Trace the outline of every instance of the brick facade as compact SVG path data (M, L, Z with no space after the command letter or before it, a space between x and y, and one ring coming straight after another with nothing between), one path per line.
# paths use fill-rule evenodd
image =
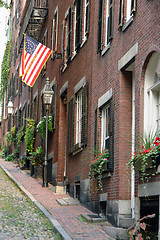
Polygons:
M93 151L96 143L101 148L101 113L106 102L100 106L98 106L99 99L112 89L113 112L114 116L113 120L114 130L113 134L114 138L113 152L114 154L114 169L105 175L102 180L104 193L107 193L107 203L108 209L113 208L115 203L118 210L113 214L113 219L107 209L106 214L112 222L118 225L119 219L122 215L131 214L131 186L130 175L126 169L126 165L131 156L132 151L131 140L132 142L133 100L133 94L135 95L135 133L143 132L144 87L144 77L147 64L153 52L160 54L159 29L159 18L160 4L158 0L152 1L136 1L136 8L129 21L119 25L119 1L113 1L112 36L108 45L97 52L97 42L99 7L99 1L89 1L89 33L85 36L84 32L85 26L84 18L85 14L85 0L83 0L82 16L83 20L82 24L81 45L72 54L71 58L64 61L63 45L67 52L67 42L66 33L63 34L63 22L70 6L75 8L77 1L68 0L56 1L49 1L48 14L41 29L39 41L43 39L46 29L48 30L47 39L47 47L51 48L52 21L55 11L58 5L58 18L57 47L54 59L49 58L46 67L46 72L44 78L40 74L33 88L31 89L22 83L22 95L19 91L14 100L14 107L19 114L19 106L22 109L24 101L27 105L27 109L31 109L35 94L38 89L38 123L41 118L41 97L47 75L51 84L53 80L57 87L56 96L56 109L55 128L52 135L49 138L49 154L53 153L52 164L54 175L52 181L54 185L64 187L66 186L71 195L77 197L90 208L95 209L99 201L99 196L102 192L93 195L89 195L89 181L88 177L89 169L89 163L94 157ZM77 94L85 85L87 83L87 131L87 142L74 150L70 155L68 152L68 125L69 127L68 105L71 98L75 100L74 130L76 133L76 114ZM21 15L18 26L14 30L14 24L15 18L13 14L14 9L12 7L12 54L14 51L15 43L18 39L18 33L22 26L24 20ZM20 55L19 53L15 63L12 56L10 77L16 73L18 64L20 63ZM75 10L72 16L72 47L74 46L75 36ZM39 134L36 134L35 149L39 146L40 142ZM127 213L121 210L123 200L129 210ZM25 145L22 143L21 155L25 154ZM56 53L61 53L62 59L56 59ZM135 197L138 197L137 185L136 185ZM95 127L96 120L95 113L97 110L97 126ZM126 6L124 6L124 17L126 14ZM133 81L135 85L135 89L133 93ZM138 210L136 210L136 216L138 216ZM106 17L106 7L104 14ZM23 7L20 12L23 13ZM103 26L106 27L106 21ZM97 134L94 133L97 128ZM138 209L138 205L134 208Z

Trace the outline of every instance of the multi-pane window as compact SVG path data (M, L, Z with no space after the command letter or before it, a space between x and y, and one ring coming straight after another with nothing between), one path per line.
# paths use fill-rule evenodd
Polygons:
M119 3L119 27L122 27L134 14L136 10L136 0L120 0Z
M148 63L145 74L144 93L144 133L148 135L150 134L154 135L155 134L160 135L160 77L158 68L159 64L159 57L157 53L153 53L153 54Z
M101 104L100 104L98 109L96 109L95 114L95 134L94 145L95 151L100 150L108 149L109 151L109 158L105 166L105 171L113 171L114 169L114 113L113 98L110 98L107 102L103 102L102 106Z
M101 141L101 150L105 149L109 149L109 145L110 129L110 105L107 105L106 107L102 109L102 126L101 130L102 128Z
M69 59L71 58L72 54L72 12L73 12L71 7L69 7L68 11L66 13L65 19L63 23L63 62L64 66L66 66Z
M85 0L85 4L84 15L84 37L86 37L89 33L89 21L90 7L90 1L89 0Z
M57 43L58 27L58 6L55 11L55 12L52 22L52 27L51 40L52 52L51 57L53 60L57 51Z
M51 114L53 118L53 129L55 129L56 123L56 103L57 89L57 85L55 85L57 84L53 85L52 89L54 93L51 107Z
M42 44L46 46L47 46L47 41L48 31L47 28L44 34L44 36L42 40ZM45 64L41 71L41 76L44 77L46 73L47 65L47 63L45 63Z
M34 99L34 119L37 124L38 121L38 95L36 95Z
M87 85L86 85L82 87L75 96L70 99L68 109L68 143L69 153L72 153L78 149L85 146L87 143Z
M68 60L72 59L76 54L76 53L83 45L86 41L89 33L89 24L90 4L90 0L75 0L73 6L71 5L68 9L65 15L65 18L63 22L63 67L65 68L67 65Z
M113 37L113 0L109 0L103 1L105 0L99 0L99 7L98 24L98 52L104 50L108 45Z
M160 90L156 92L158 93L156 94L157 96L157 102L156 109L157 107L157 112L156 117L157 115L156 120L156 127L159 132L160 126Z
M79 143L81 143L81 134L82 118L82 91L80 91L79 93L78 91L77 98L76 109L77 107L76 112L76 144Z

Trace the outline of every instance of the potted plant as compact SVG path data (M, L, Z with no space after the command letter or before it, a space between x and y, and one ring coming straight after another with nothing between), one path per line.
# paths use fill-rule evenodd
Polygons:
M131 159L129 161L127 165L127 167L131 167L129 166L133 165L135 170L138 171L140 171L141 177L140 177L142 181L146 180L148 181L151 177L158 173L157 170L157 168L160 163L160 138L158 137L154 137L152 138L149 134L149 137L144 139L143 140L143 144L140 150L136 150L133 155Z
M98 178L98 184L97 191L99 190L103 191L102 182L102 177L103 167L106 162L107 160L108 162L109 156L109 150L107 149L105 149L99 153L94 159L95 160L91 160L89 166L90 167L89 174L90 184L91 190L93 190L93 186L92 181L94 181L94 178L97 174Z
M147 219L155 217L155 214L151 214L153 215L149 215L142 217L144 218L138 219L130 228L129 227L127 232L129 236L129 239L132 240L144 240L148 239L152 240L156 240L157 238L155 235L154 237L152 233L148 231L147 227L149 227L149 225L145 222Z
M32 169L33 172L32 171L31 175L35 174L34 175L35 178L40 177L42 177L42 169L43 171L42 167L44 155L43 153L43 149L41 146L37 148L35 152L30 152L30 158L31 164L34 168L34 170Z
M42 140L43 139L44 139L46 131L46 116L45 116L43 117L42 118L42 119L38 124L36 128L37 128L37 132L39 132ZM54 117L50 116L48 118L48 132L51 133L53 132L53 118Z

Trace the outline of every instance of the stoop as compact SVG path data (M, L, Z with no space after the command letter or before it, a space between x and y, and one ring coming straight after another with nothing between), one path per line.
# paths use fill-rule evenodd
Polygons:
M129 239L127 232L127 229L120 228L112 226L104 226L103 228L106 233L112 237L116 239L127 240Z

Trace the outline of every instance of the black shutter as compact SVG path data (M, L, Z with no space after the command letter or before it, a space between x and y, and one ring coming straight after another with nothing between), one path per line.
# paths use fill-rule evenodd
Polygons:
M108 38L110 41L113 37L113 0L110 0L109 3L109 15L108 30Z
M68 149L69 153L72 153L74 150L74 122L75 106L75 102L74 98L71 98L68 105Z
M110 123L109 128L109 158L108 169L109 171L113 171L114 167L114 112L113 103L113 99L111 99L110 102L110 114L109 125Z
M41 118L44 117L44 109L43 96L41 98Z
M66 46L65 40L66 42L66 22L64 19L63 24L63 41L62 52L63 52L62 56L63 68L66 64L66 48L65 44Z
M136 0L131 0L131 13L134 13L136 10Z
M69 10L68 23L68 50L67 48L68 52L67 50L68 54L68 58L69 60L72 56L72 16L73 12L71 6Z
M56 101L57 89L57 85L55 84L52 89L54 91L53 100L51 108L51 112L53 119L53 129L55 129L56 121Z
M123 26L124 12L124 0L120 0L119 3L119 27L122 27Z
M53 61L55 54L55 42L54 41L55 37L55 33L54 28L55 30L55 23L56 25L55 21L55 17L52 21L51 34L51 50L52 48L51 58Z
M97 116L98 118L97 108L95 111L95 123L94 138L94 147L95 155L98 149L98 120Z
M76 5L77 9L76 14L76 49L80 47L81 43L81 39L82 25L82 0L77 0Z
M90 16L90 0L87 0L86 5L86 20L85 31L85 35L88 35L89 34L89 30Z
M88 85L87 84L83 87L82 92L82 124L81 139L81 143L82 145L86 145L87 143L87 97L88 89L87 91L88 86L87 88Z
M99 9L98 24L98 43L97 50L98 52L102 50L102 46L103 40L102 42L103 34L103 12L104 4L104 0L99 0Z

